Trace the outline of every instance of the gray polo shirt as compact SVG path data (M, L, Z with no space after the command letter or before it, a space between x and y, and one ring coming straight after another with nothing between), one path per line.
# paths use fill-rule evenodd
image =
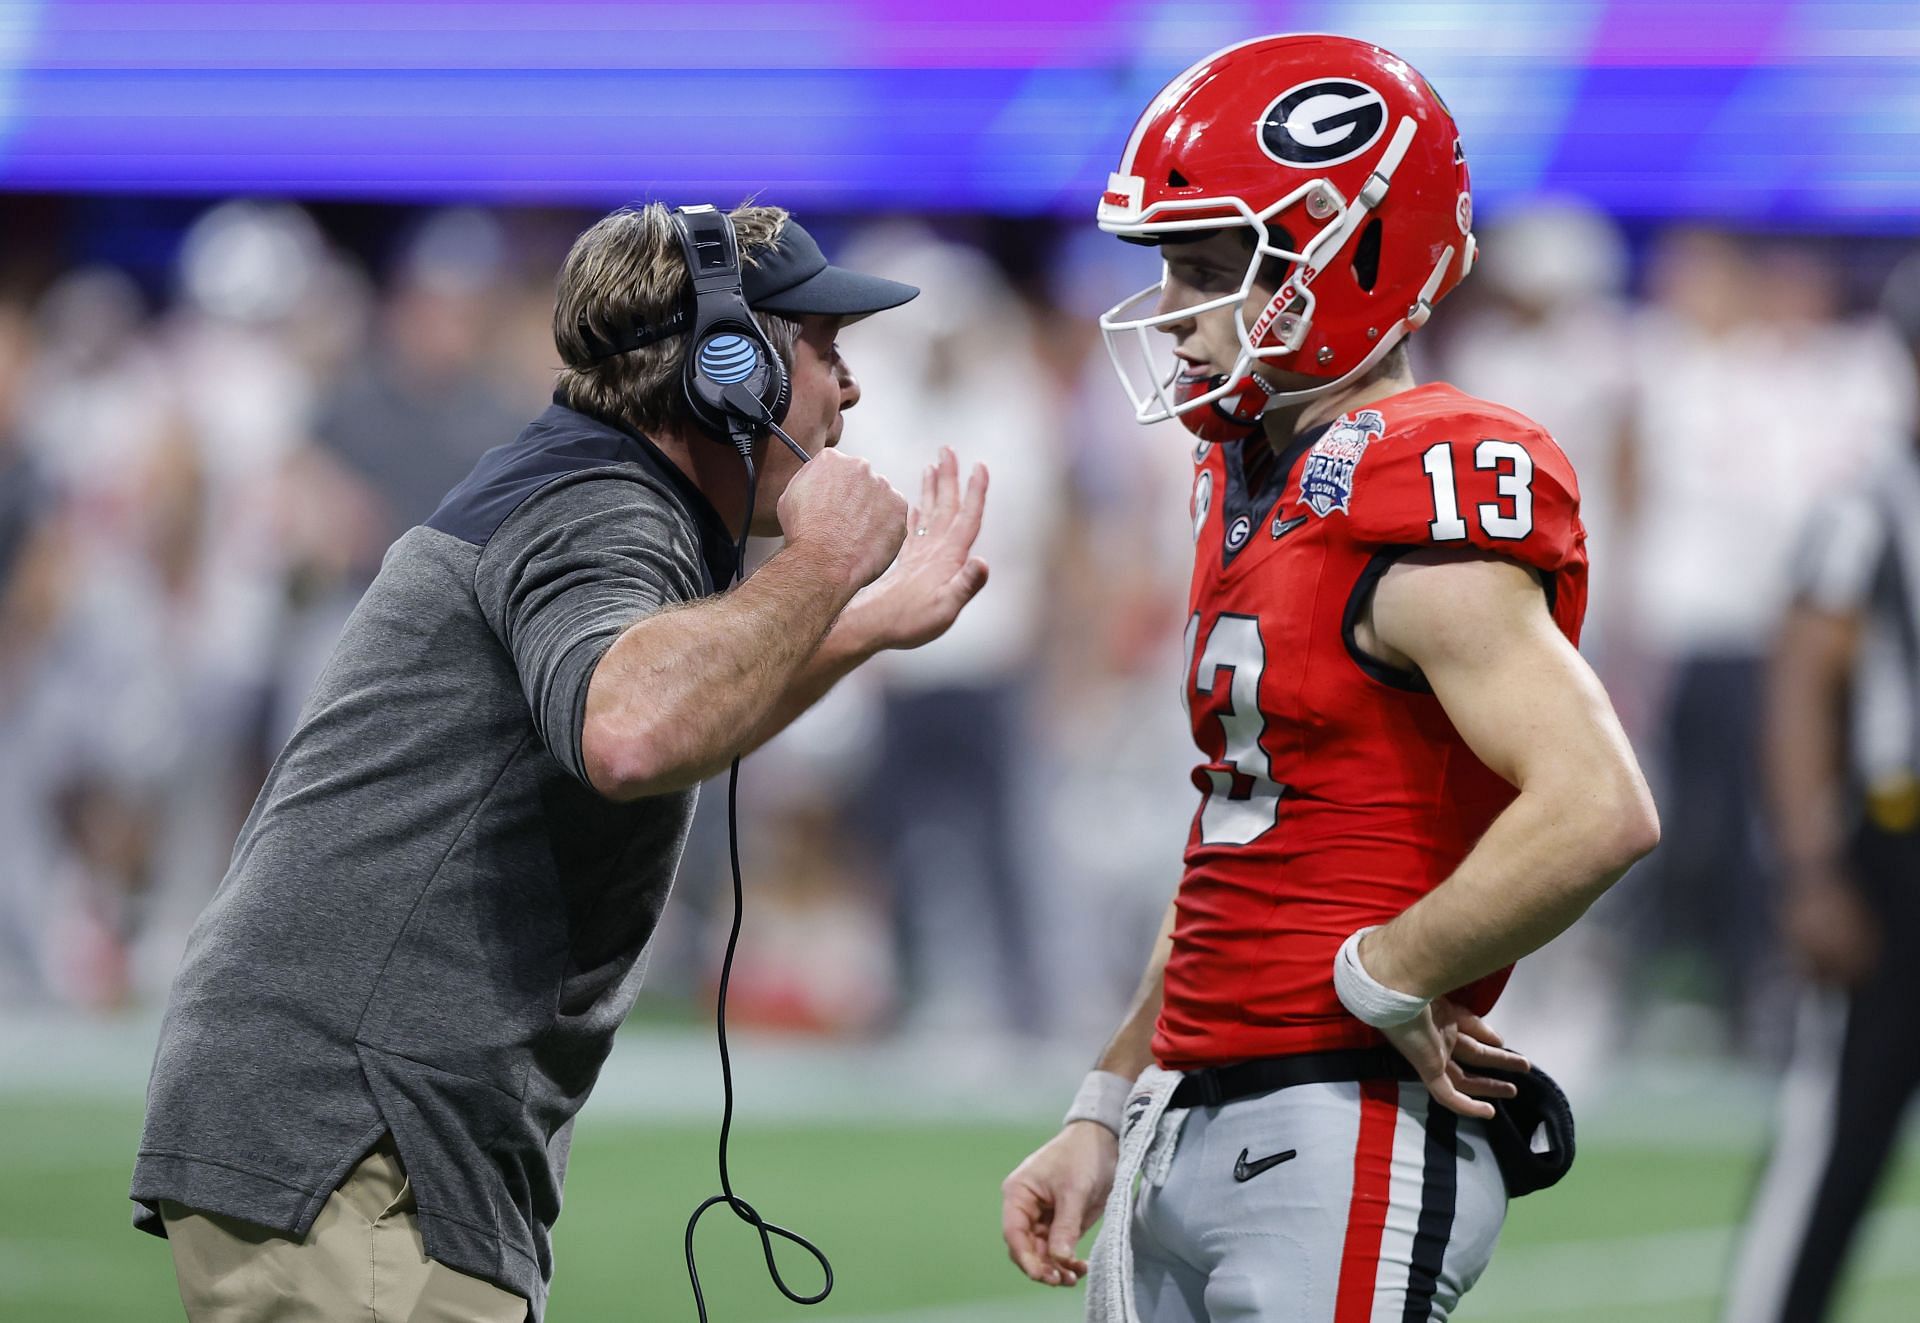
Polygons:
M399 538L354 614L241 831L228 872L193 933L162 1024L132 1188L136 1226L164 1235L154 1202L162 1198L302 1236L331 1192L383 1132L391 1131L411 1177L427 1254L524 1296L542 1316L571 1128L639 988L643 953L670 889L694 805L692 790L616 805L586 784L580 741L588 682L604 650L638 618L712 593L731 579L734 550L717 514L690 482L645 440L556 404L510 444L488 452L427 523Z

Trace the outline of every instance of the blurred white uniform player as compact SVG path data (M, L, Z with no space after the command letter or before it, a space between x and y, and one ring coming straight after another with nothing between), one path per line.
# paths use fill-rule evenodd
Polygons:
M1797 530L1835 498L1836 480L1883 463L1912 422L1912 383L1899 346L1882 325L1838 319L1833 275L1810 253L1790 248L1756 254L1747 242L1709 231L1680 231L1662 238L1648 278L1653 301L1634 326L1636 400L1627 552L1636 627L1642 645L1664 672L1653 743L1661 753L1657 787L1669 833L1643 903L1644 949L1678 949L1696 1000L1730 1016L1731 1044L1770 1061L1777 1054L1785 988L1768 918L1777 882L1765 853L1757 748L1763 657L1789 598L1791 557Z
M889 657L874 672L883 685L880 750L867 803L896 898L895 922L910 1022L954 1030L1042 1031L1047 998L1039 985L1038 933L1053 929L1033 922L1028 843L1037 825L1021 813L1023 780L1033 774L1028 700L1063 480L1059 412L1038 360L1031 317L1003 275L985 255L909 226L871 231L849 245L849 261L863 269L920 286L927 293L886 320L852 325L839 338L883 390L873 390L847 419L848 443L903 490L913 491L944 445L965 445L995 474L994 501L981 526L979 552L995 569L994 587L948 635L940 652Z

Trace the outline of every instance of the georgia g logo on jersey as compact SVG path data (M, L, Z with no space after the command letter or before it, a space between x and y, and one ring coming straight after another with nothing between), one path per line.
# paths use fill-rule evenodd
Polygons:
M1299 168L1330 166L1356 157L1379 139L1386 125L1387 111L1382 94L1365 84L1346 78L1321 78L1289 88L1273 101L1258 123L1259 139L1263 152L1284 165Z

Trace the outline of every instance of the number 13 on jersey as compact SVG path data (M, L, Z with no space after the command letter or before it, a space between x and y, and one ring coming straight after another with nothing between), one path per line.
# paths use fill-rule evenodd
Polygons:
M1522 541L1534 530L1532 481L1534 473L1533 458L1523 446L1508 440L1482 439L1474 449L1474 468L1496 472L1499 501L1479 504L1474 510L1487 537L1497 541ZM1441 442L1425 450L1421 465L1431 481L1434 515L1428 529L1435 543L1468 539L1469 528L1460 511L1456 487L1453 443Z
M1201 844L1245 846L1275 826L1283 787L1272 779L1269 756L1260 743L1266 724L1259 707L1259 688L1267 659L1256 616L1223 613L1215 620L1204 641L1200 640L1201 616L1192 616L1185 633L1186 672L1194 676L1194 693L1184 695L1190 707L1196 696L1214 697L1225 687L1219 718L1224 740L1222 759L1228 766L1205 768L1210 784L1198 819ZM1192 665L1198 648L1198 670Z

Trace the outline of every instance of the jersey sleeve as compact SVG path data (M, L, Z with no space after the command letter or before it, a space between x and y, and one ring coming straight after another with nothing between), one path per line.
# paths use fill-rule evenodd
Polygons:
M1507 556L1551 574L1575 560L1585 533L1580 522L1578 487L1572 468L1558 446L1542 432L1466 420L1464 425L1424 427L1417 435L1390 438L1369 448L1356 465L1349 511L1356 541L1379 546L1473 547Z
M582 734L589 682L602 656L630 625L671 605L696 599L704 581L696 532L674 504L644 482L610 470L550 484L525 501L499 528L483 552L474 581L481 611L512 657L537 732L553 757L586 784Z

